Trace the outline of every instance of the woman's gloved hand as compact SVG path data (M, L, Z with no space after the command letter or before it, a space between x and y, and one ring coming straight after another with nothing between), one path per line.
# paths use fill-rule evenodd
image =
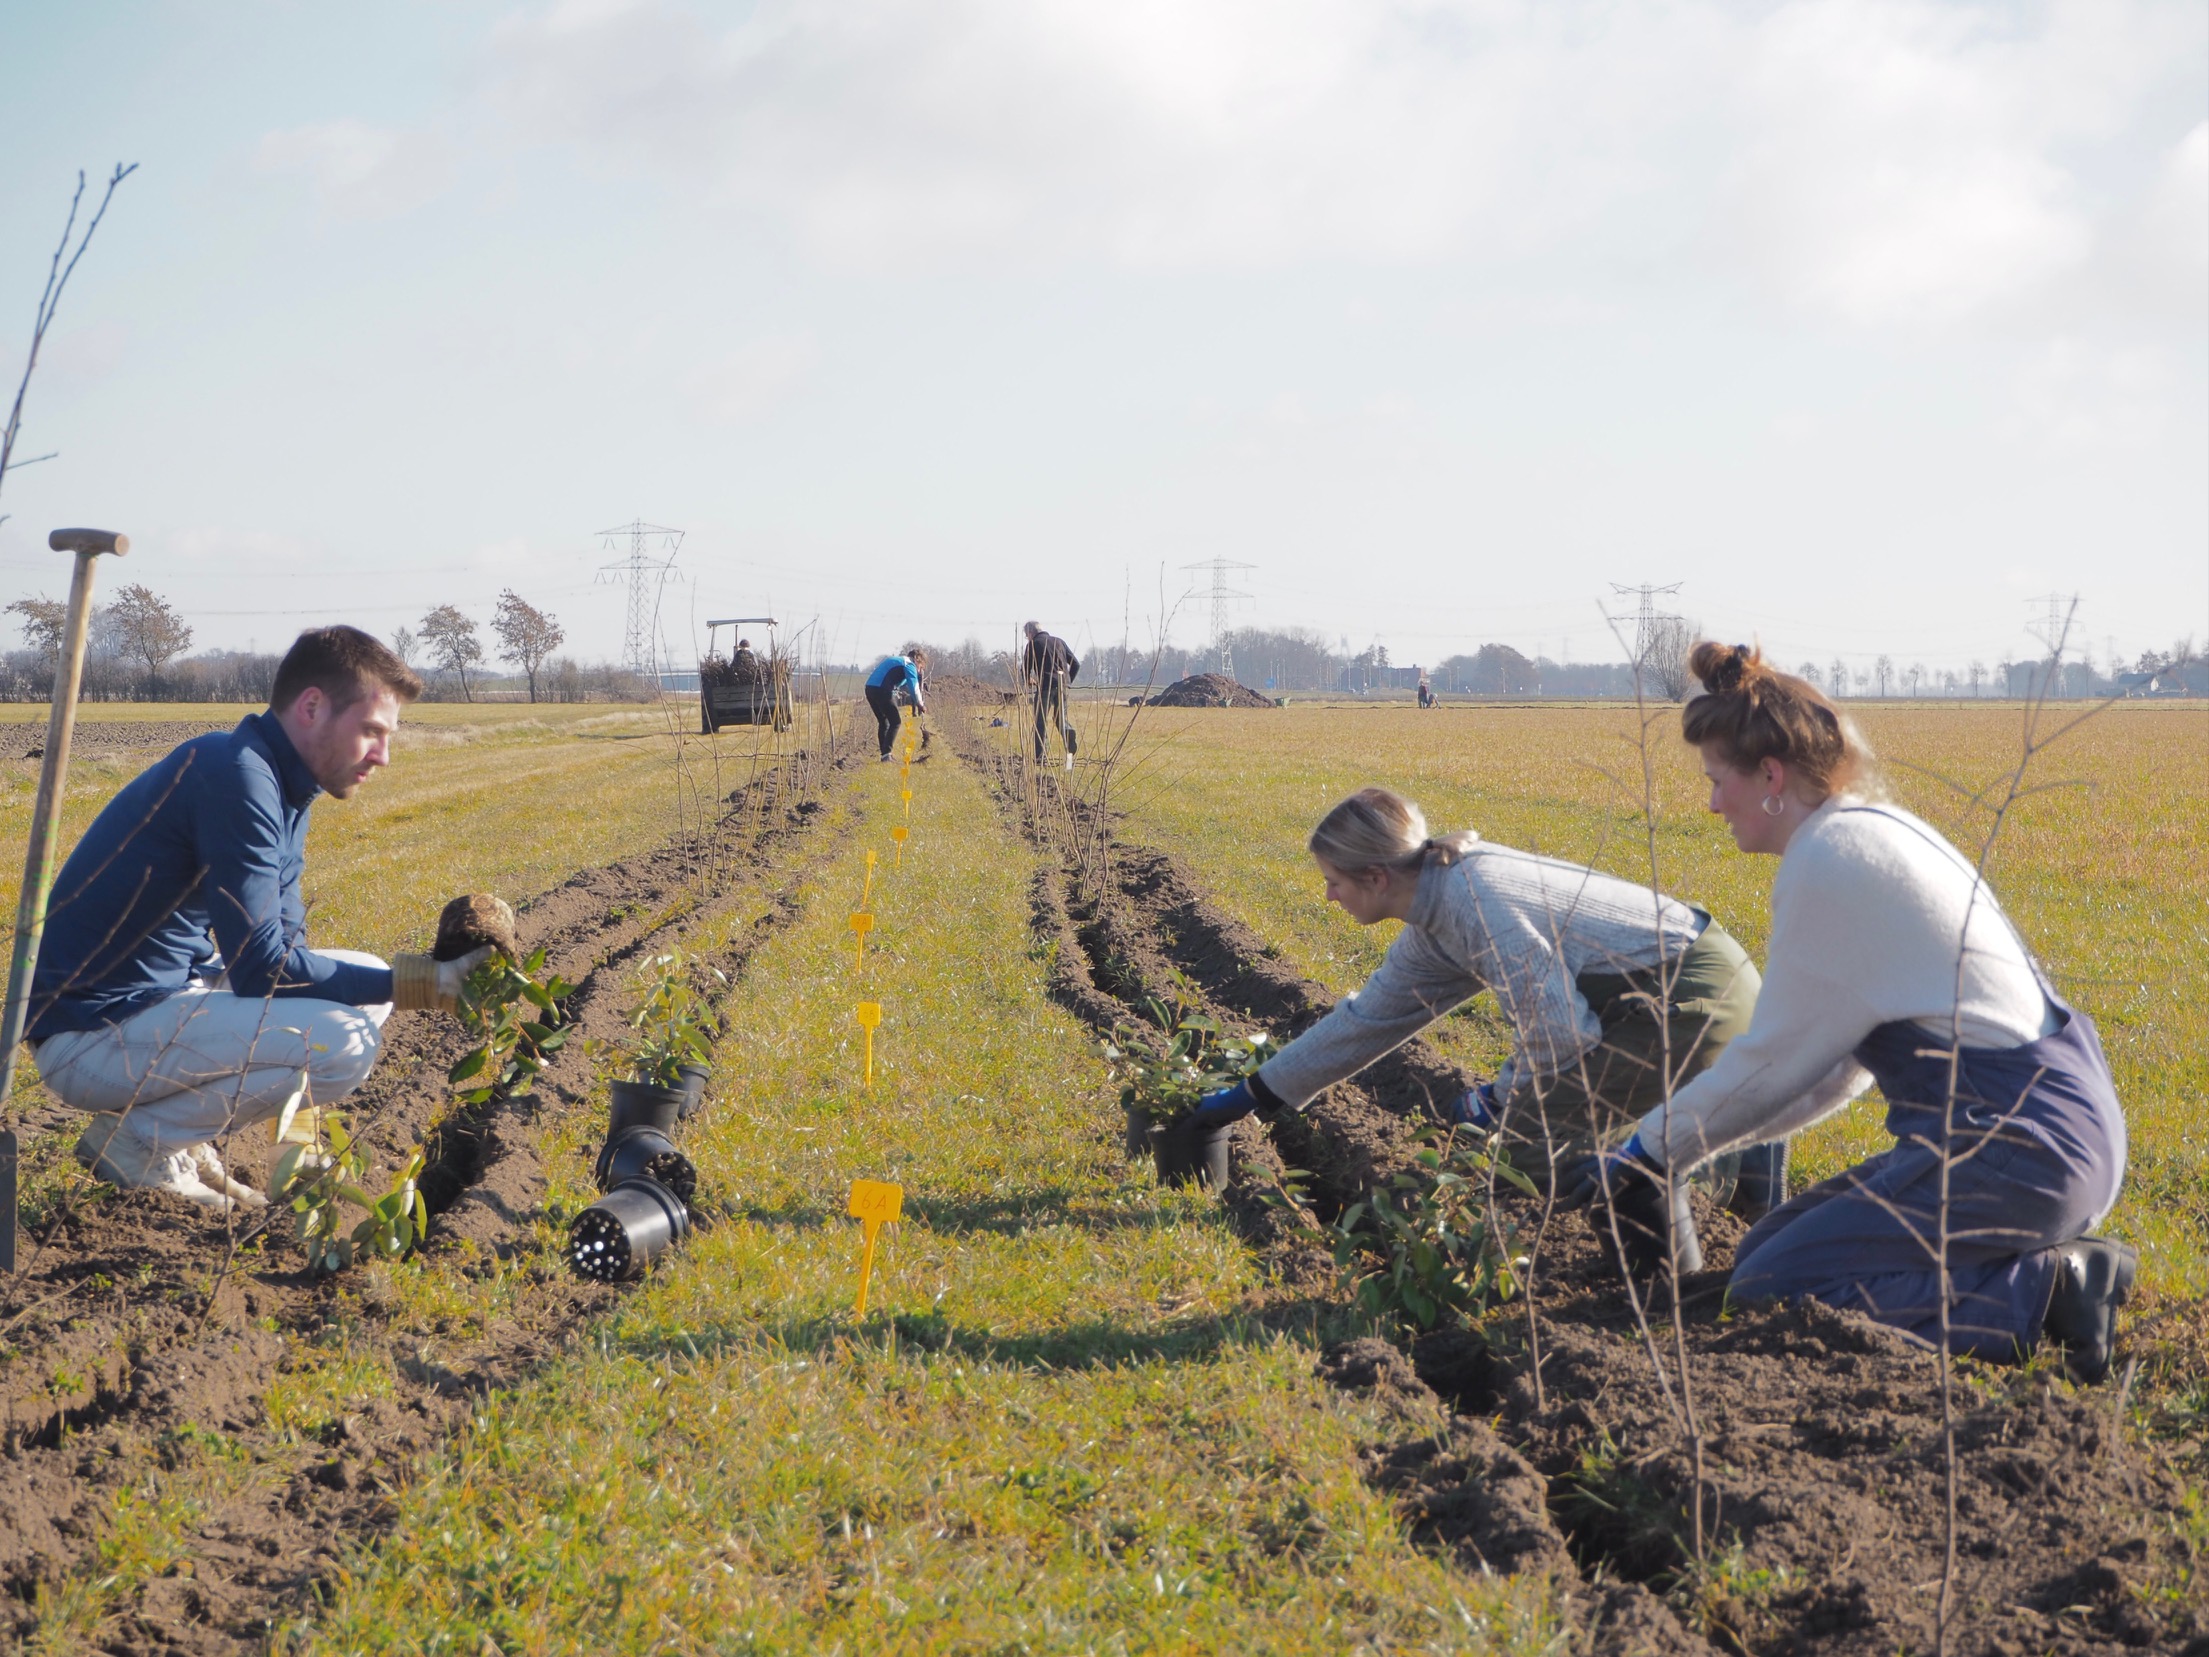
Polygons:
M1456 1125L1469 1126L1485 1131L1494 1129L1500 1117L1500 1104L1493 1082L1483 1082L1465 1093L1458 1102L1453 1118Z
M1653 1277L1675 1259L1682 1274L1701 1270L1702 1253L1688 1204L1686 1180L1668 1183L1665 1172L1636 1133L1625 1144L1582 1160L1560 1174L1557 1187L1559 1208L1590 1208L1590 1223L1605 1241L1614 1239L1623 1253L1626 1273L1637 1280Z
M495 953L493 946L483 945L453 960L439 961L428 955L400 954L392 962L394 988L393 1003L394 1008L451 1012L456 1009L461 987L471 972Z
M1247 1078L1231 1086L1206 1096L1191 1112L1190 1121L1194 1128L1211 1128L1229 1125L1258 1110L1258 1101Z

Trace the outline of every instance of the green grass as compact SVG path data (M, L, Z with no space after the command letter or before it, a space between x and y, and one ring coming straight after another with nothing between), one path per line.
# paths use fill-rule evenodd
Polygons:
M709 1112L689 1145L724 1215L539 1380L489 1401L453 1448L401 1497L397 1527L333 1582L327 1611L290 1636L292 1650L500 1650L1537 1649L1554 1629L1545 1585L1469 1577L1418 1551L1356 1471L1359 1446L1386 1431L1377 1411L1313 1378L1314 1350L1253 1315L1268 1292L1215 1203L1129 1175L1109 1131L1118 1112L1092 1040L1048 1001L1024 942L1027 857L962 770L931 766L918 779L906 868L879 876L866 974L855 974L846 918L858 899L864 846L888 853L896 774L868 766L854 784L862 813L806 896L803 920L762 947L734 1001ZM842 1210L854 1177L901 1181L907 1219L886 1238L866 1322L851 1314L860 1233ZM855 1002L883 1002L875 1089L861 1091ZM563 1157L562 1203L580 1200L579 1157Z
M1180 853L1219 900L1336 993L1355 989L1378 963L1395 926L1364 930L1324 903L1303 840L1325 810L1355 786L1385 782L1420 801L1436 831L1470 825L1491 839L1647 880L1651 867L1633 710L1611 706L1297 707L1284 710L1196 713L1147 709L1130 742L1114 799L1131 814L1123 832ZM2199 970L2209 913L2209 727L2197 705L2111 707L2036 760L2030 782L2063 784L2026 800L2003 828L1991 866L1996 892L2067 995L2097 1020L2133 1133L2130 1178L2110 1229L2142 1247L2145 1282L2166 1295L2209 1293L2209 1154L2199 1114L2209 1091L2209 979ZM1988 828L1949 784L1979 788L2016 763L2024 712L2016 705L1914 709L1883 705L1860 712L1897 797L1975 853ZM1667 890L1707 905L1755 956L1763 951L1774 860L1739 855L1720 821L1707 814L1697 757L1678 740L1677 710L1663 709L1651 726L1658 871ZM1820 1179L1888 1142L1877 1101L1861 1102L1801 1137L1797 1170ZM1443 1047L1477 1066L1499 1062L1509 1037L1486 995L1438 1031ZM1104 751L1106 730L1128 712L1092 706L1082 711L1086 755Z

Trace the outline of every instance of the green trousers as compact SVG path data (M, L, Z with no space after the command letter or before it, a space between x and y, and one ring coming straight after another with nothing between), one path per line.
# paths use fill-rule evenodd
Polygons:
M1622 974L1583 973L1575 982L1604 1027L1602 1043L1561 1075L1536 1084L1531 1098L1522 1094L1507 1113L1501 1130L1512 1162L1530 1175L1592 1153L1598 1145L1617 1142L1641 1117L1714 1062L1728 1043L1750 1025L1762 978L1737 941L1713 920L1673 967Z

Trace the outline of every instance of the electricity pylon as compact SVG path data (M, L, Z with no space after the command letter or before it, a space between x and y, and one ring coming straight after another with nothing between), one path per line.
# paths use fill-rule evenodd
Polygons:
M1213 578L1211 590L1211 620L1213 644L1220 657L1222 675L1234 679L1234 668L1228 630L1228 615L1233 603L1250 600L1253 595L1227 586L1228 572L1256 568L1254 564L1222 558L1183 565L1185 569L1211 572Z
M597 532L605 546L611 550L625 537L629 546L625 556L600 568L600 581L626 580L629 587L623 658L630 671L650 677L654 672L653 626L657 589L669 577L685 531L637 521Z

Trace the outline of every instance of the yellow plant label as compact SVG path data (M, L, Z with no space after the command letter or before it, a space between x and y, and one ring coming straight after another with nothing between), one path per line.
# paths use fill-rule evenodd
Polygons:
M856 1006L856 1020L865 1029L871 1031L881 1024L881 1007L879 1002L863 1001Z
M847 1203L850 1216L875 1225L898 1221L901 1217L902 1187L895 1183L860 1179L852 1182Z
M874 918L868 911L854 912L849 919L850 929L863 936L873 928Z
M855 1179L850 1188L847 1212L862 1221L864 1238L857 1297L857 1315L863 1318L866 1314L871 1273L879 1231L882 1225L896 1221L901 1217L902 1187L894 1183Z

